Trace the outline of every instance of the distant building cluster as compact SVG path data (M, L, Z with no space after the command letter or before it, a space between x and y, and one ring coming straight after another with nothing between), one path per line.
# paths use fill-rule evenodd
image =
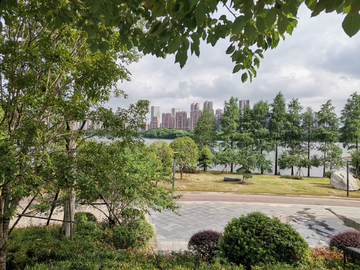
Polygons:
M188 115L186 111L183 111L179 108L172 108L171 112L167 113L160 114L160 106L151 106L150 119L149 129L162 127L163 128L173 128L194 130L201 115L202 111L207 108L209 109L215 119L217 130L220 130L220 120L223 114L223 109L217 109L214 111L212 101L205 101L203 104L203 109L200 109L200 103L192 103L190 106L190 114ZM250 100L239 100L239 108L242 109L247 105L250 105Z

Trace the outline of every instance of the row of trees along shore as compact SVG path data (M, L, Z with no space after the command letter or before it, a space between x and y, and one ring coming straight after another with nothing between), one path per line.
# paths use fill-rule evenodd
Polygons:
M141 194L144 184L140 181L133 183L129 181L144 174L144 179L151 179L155 172L149 167L144 171L135 161L145 157L144 165L151 164L151 158L135 147L137 143L135 130L144 129L143 123L149 106L148 101L140 101L126 109L119 110L117 115L104 106L111 96L127 96L117 86L118 81L129 79L130 72L124 66L138 59L140 53L165 57L170 54L175 54L175 62L184 67L189 53L199 56L201 39L214 46L219 39L229 37L230 43L226 51L234 63L233 73L242 70L241 81L254 78L264 51L270 48L276 48L280 41L297 26L297 11L302 4L312 11L312 17L323 11L344 14L343 30L351 37L360 29L357 0L324 2L320 1L270 1L264 5L264 1L231 1L227 3L220 1L186 1L182 4L166 0L138 1L131 0L121 3L116 0L70 1L2 0L0 4L0 137L0 270L6 269L6 253L10 221L16 214L20 201L28 197L38 198L43 195L58 194L64 204L63 234L71 238L75 203L79 189L85 194L99 197L100 188L110 187L115 176L124 181L121 186L125 189L123 196L129 202L146 194L158 197L159 201L147 200L138 202L159 210L169 207L174 209L171 203L174 198L171 193L157 191L151 181L147 183L152 191ZM120 141L110 147L85 143L92 136L104 137L106 133ZM241 140L236 140L238 127L234 124L227 133L228 151L232 151ZM85 130L87 123L104 123L95 133L88 135ZM216 13L219 5L224 5L234 14L232 18ZM86 149L103 151L104 155L94 155L95 159L86 159ZM279 145L282 141L280 133L269 132L277 135L270 137ZM268 151L258 143L251 150ZM115 163L120 174L112 174ZM110 216L115 215L109 205ZM116 147L120 156L114 155ZM78 128L78 122L84 123Z
M278 167L282 169L291 168L291 173L294 174L294 168L297 168L296 174L300 173L302 168L307 168L307 176L310 176L310 168L322 166L324 176L327 169L331 171L344 166L344 160L342 156L342 150L336 143L341 142L350 151L352 159L351 165L356 177L358 177L360 160L359 146L360 128L360 95L353 93L347 101L339 118L335 112L335 108L329 99L317 112L309 107L304 108L295 97L287 103L282 93L278 92L271 104L262 100L254 104L252 109L248 104L244 109L240 110L237 105L237 98L231 97L229 101L225 101L225 110L221 120L222 142L217 146L219 151L214 151L217 138L214 120L210 112L205 110L201 116L194 131L194 139L200 150L206 145L214 152L214 163L230 167L230 172L234 172L234 165L242 165L241 171L248 172L257 168L261 173L270 172L272 167L270 161L265 158L265 154L271 151L275 152L274 174L278 174ZM323 153L319 156L311 154L316 149ZM279 147L288 149L280 154Z

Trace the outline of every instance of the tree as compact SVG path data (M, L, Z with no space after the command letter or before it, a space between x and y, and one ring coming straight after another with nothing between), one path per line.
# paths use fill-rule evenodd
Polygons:
M280 169L282 169L293 168L294 166L298 168L296 173L295 175L303 175L301 169L310 165L311 164L311 160L307 158L306 153L303 149L291 149L291 150L283 152L279 160L279 165ZM292 174L294 176L293 171Z
M330 99L326 103L321 106L320 110L316 113L318 127L317 132L317 137L320 142L319 150L324 153L321 159L321 165L323 165L323 174L325 177L325 172L327 165L329 165L330 160L335 158L337 159L341 158L341 149L334 144L334 143L338 141L338 120L337 116L335 112L335 108L332 104ZM328 158L329 153L331 150L331 154ZM337 157L334 155L337 153Z
M285 126L286 131L285 134L285 140L287 147L291 149L291 150L298 149L301 147L301 143L303 139L303 133L301 129L301 111L303 108L300 104L298 100L298 99L293 98L289 103L287 107L287 110ZM294 171L292 166L291 169L291 175L294 175Z
M70 25L59 27L47 21L47 16L40 13L41 5L38 1L20 2L12 9L13 13L5 15L17 23L5 25L0 36L1 71L0 102L4 113L0 120L0 130L6 131L6 138L0 142L2 164L0 184L1 196L0 212L3 213L0 219L0 269L5 269L6 251L9 223L21 199L28 196L34 196L47 190L52 184L57 185L56 175L52 174L56 168L52 155L48 154L53 144L62 146L62 155L66 155L69 163L76 159L76 150L88 136L85 130L87 126L97 130L93 135L105 136L105 132L112 137L120 137L124 146L137 139L134 131L142 126L148 106L147 101L140 101L127 110L121 109L116 116L110 109L105 108L101 105L108 100L112 92L117 96L123 93L115 87L118 80L129 78L129 72L123 67L123 61L132 61L136 59L136 55L117 44L118 35L108 35L108 49L105 54L100 52L91 53L90 44L86 43L85 33L75 29ZM70 165L71 170L66 171L67 180L58 184L67 191L67 198L74 204L75 172ZM71 221L73 212L69 215L69 207L65 207L64 220ZM95 126L101 122L102 128Z
M254 142L254 137L252 133L253 131L253 122L252 115L253 117L252 111L250 107L251 106L247 104L242 110L239 110L239 124L238 133L239 131L238 137L238 141L237 146L240 147L246 147L253 144Z
M307 157L309 160L313 160L314 158L315 157L311 158L311 150L315 148L314 142L316 138L316 121L315 114L311 108L307 107L301 117L302 123L301 128L302 126L302 131L304 135L305 146L307 150ZM312 165L313 164L309 164L306 169L308 169L307 176L310 177L310 169Z
M344 108L341 112L341 116L340 120L342 124L340 131L341 134L340 141L343 142L344 147L348 147L348 149L355 147L357 151L358 147L360 135L360 96L355 91L350 97L347 101ZM351 145L355 143L355 146Z
M213 160L211 151L208 146L204 146L200 152L198 163L198 165L199 167L204 169L204 172L207 172L207 168L213 168L210 166L213 162Z
M237 158L236 156L237 154L233 148L222 148L220 145L219 150L219 151L214 152L214 154L213 161L215 165L223 165L224 167L223 171L221 173L226 169L226 173L228 173L228 166L237 162Z
M272 109L271 111L271 115L269 123L269 127L270 137L275 146L275 175L279 174L278 173L278 149L279 145L285 145L284 138L285 140L285 133L284 126L286 122L286 103L283 95L280 91L274 99L273 103L271 105Z
M259 151L262 155L264 151L267 152L271 151L273 148L270 142L270 135L268 127L268 123L270 116L269 105L267 101L260 100L259 102L255 103L251 112L253 117L251 117L253 121L252 126L252 135L255 149ZM262 175L264 172L264 168L259 168Z
M190 167L195 166L198 160L198 153L199 151L195 141L188 137L180 137L182 138L177 138L173 140L170 144L170 146L173 150L173 151L178 153L174 153L176 160L176 165L178 166L180 174L181 174L181 180L184 170L188 167Z
M156 157L160 159L162 166L162 171L166 171L172 167L173 163L173 156L174 158L173 149L164 141L159 140L154 142L148 147L149 151L153 153Z
M224 145L225 149L229 148L227 147L234 148L234 142L238 141L239 136L238 134L239 122L240 118L239 109L237 103L238 99L233 97L231 97L228 103L225 100L225 104L224 113L220 121L221 130L223 131L222 137L223 141L223 147ZM234 170L232 162L231 165L231 174Z
M342 26L347 35L352 36L356 34L360 27L357 0L340 1L295 1L291 0L273 1L249 1L245 0L225 2L221 1L204 2L200 1L183 3L186 8L180 8L174 3L168 4L166 0L140 1L128 1L126 5L121 5L117 0L110 0L105 2L98 0L87 2L73 0L62 2L49 0L42 1L40 14L45 14L50 22L59 26L77 21L77 27L86 33L93 52L99 49L105 52L108 48L107 44L110 34L106 28L113 27L118 33L119 45L129 48L136 46L145 54L154 54L159 57L163 57L167 54L176 54L176 62L179 62L181 67L185 65L188 49L192 53L199 55L200 37L214 46L219 38L229 38L231 44L225 52L231 55L232 60L235 64L233 71L246 70L242 75L242 82L257 75L255 68L259 66L264 51L269 48L273 49L278 45L280 38L285 39L286 34L291 34L297 23L297 12L300 6L304 2L312 12L312 16L316 16L323 11L330 12L336 11L345 16ZM20 0L2 0L0 7L0 25L12 25L16 20L16 16L12 16ZM218 5L224 5L230 11L233 16L220 15L216 13ZM136 23L142 20L148 22L144 26Z
M246 174L250 174L252 170L259 169L263 168L262 169L267 172L271 172L271 161L266 159L264 155L253 149L249 146L248 146L241 149L237 152L236 159L236 163L241 165L243 166L236 171L245 175Z
M158 186L154 183L160 181L167 183L171 183L171 178L164 177L160 178L157 175L163 165L160 159L152 152L147 151L146 147L142 144L123 147L122 143L118 141L109 144L92 141L85 144L79 149L77 162L78 196L80 201L97 207L94 203L99 197L104 200L108 209L108 213L103 213L108 217L110 224L126 225L133 219L148 213L150 209L155 211L168 210L175 211L180 207L175 203L179 196L175 196L172 189L167 190L163 187Z
M209 108L205 108L200 117L197 123L197 125L194 131L194 140L200 149L204 147L202 146L208 146L211 150L215 146L216 146L217 135L216 130L215 119L213 116L213 114Z

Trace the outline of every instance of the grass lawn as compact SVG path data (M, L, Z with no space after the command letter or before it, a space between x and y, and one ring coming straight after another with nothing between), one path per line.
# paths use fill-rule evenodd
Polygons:
M243 176L239 174L229 174L211 171L206 173L202 172L198 174L183 174L183 179L180 181L180 174L176 174L175 179L175 187L177 191L196 191L219 192L252 193L260 193L298 195L329 196L346 197L346 191L337 190L332 187L328 178L309 177L305 177L301 180L288 179L273 175L266 175L254 174L252 179L248 179L246 183L233 182L223 181L225 175L233 175L241 177ZM360 190L350 192L350 198L360 198ZM360 186L360 181L357 182Z

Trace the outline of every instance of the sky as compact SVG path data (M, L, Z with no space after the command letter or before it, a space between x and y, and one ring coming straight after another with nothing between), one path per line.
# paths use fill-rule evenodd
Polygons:
M276 94L281 91L288 103L292 98L298 98L303 107L310 107L316 111L320 109L321 105L331 100L339 116L349 96L358 90L360 83L360 32L350 39L341 28L343 16L335 13L327 14L323 12L316 17L310 18L311 12L302 4L298 14L298 25L291 36L287 35L285 40L281 40L277 48L264 52L264 56L257 71L257 77L251 82L241 83L241 71L232 75L234 64L225 52L229 44L229 40L219 40L214 47L204 42L200 49L200 58L194 55L189 57L185 66L182 70L175 61L175 57L171 55L164 59L148 55L142 57L138 62L129 64L128 68L132 74L131 81L119 82L118 86L128 94L128 99L114 98L109 101L107 106L115 109L119 107L125 108L141 99L146 99L150 101L150 106L160 106L160 114L171 112L171 108L179 108L189 113L191 102L200 103L201 110L206 99L214 103L214 110L224 107L224 101L229 101L231 95L240 99L249 99L251 106L261 100L272 102Z

